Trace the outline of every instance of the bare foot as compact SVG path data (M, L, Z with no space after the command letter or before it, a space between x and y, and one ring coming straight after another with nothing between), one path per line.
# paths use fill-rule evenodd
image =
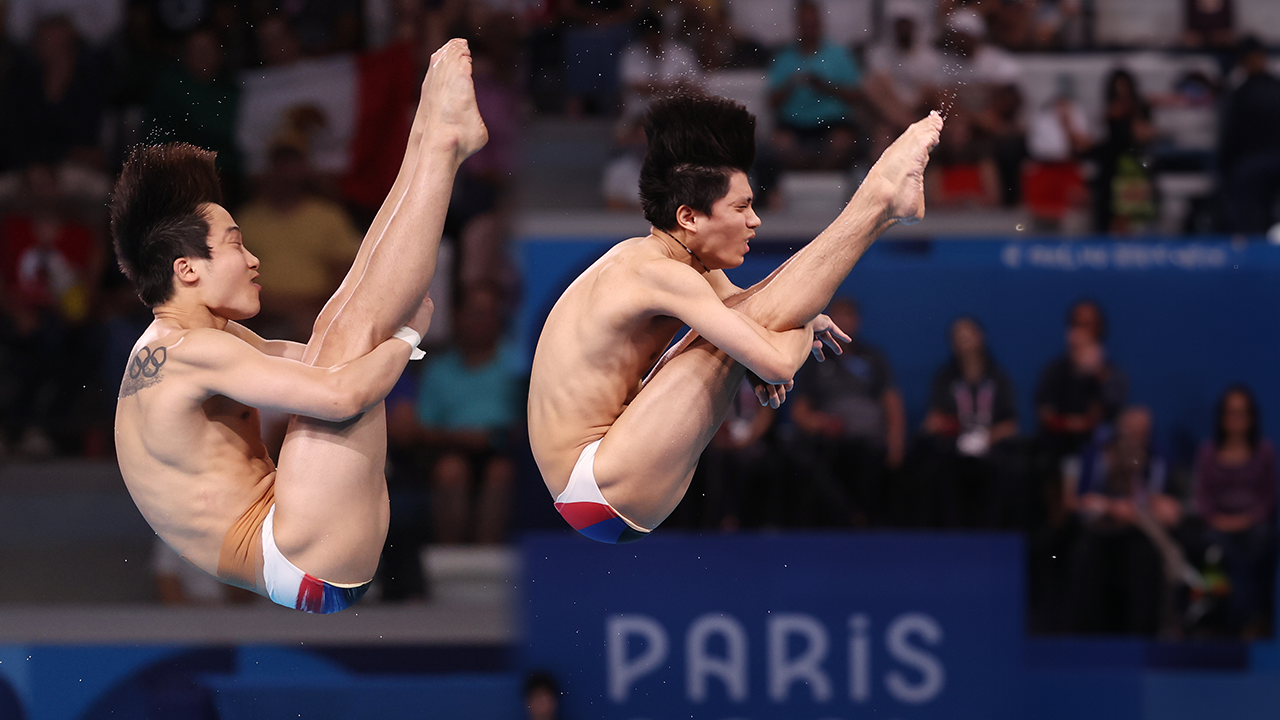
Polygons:
M925 213L924 188L924 170L927 165L930 151L937 145L944 121L935 110L929 115L913 124L891 145L887 148L877 162L871 169L863 185L880 194L886 205L885 212L889 220L905 224L914 224L923 218Z
M424 137L437 136L456 143L457 158L459 162L485 146L489 134L477 107L472 76L472 59L466 40L452 39L432 55L429 69L423 83L421 99L415 121L423 129Z

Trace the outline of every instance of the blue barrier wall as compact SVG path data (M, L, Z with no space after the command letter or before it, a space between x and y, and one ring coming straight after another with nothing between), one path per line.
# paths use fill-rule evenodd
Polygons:
M922 419L932 375L948 355L946 328L957 315L973 314L987 326L990 349L1012 377L1018 392L1022 432L1034 432L1032 402L1040 370L1063 349L1065 313L1072 302L1084 296L1099 300L1110 317L1109 355L1130 375L1130 400L1152 406L1161 434L1186 455L1196 440L1209 434L1213 404L1224 386L1235 381L1249 382L1261 400L1264 418L1280 418L1280 335L1280 248L1260 242L1060 242L969 240L936 242L882 240L857 265L840 292L857 296L863 308L863 337L887 352L914 422ZM543 320L564 287L617 239L575 240L530 237L519 244L526 281L526 297L518 331L530 358ZM743 267L728 272L735 283L745 286L765 276L797 247L782 243L754 244Z
M1022 551L1017 537L996 535L824 534L703 537L666 532L625 547L600 545L576 536L535 537L525 541L525 666L552 670L562 681L565 717L622 720L684 717L702 720L842 720L868 717L1009 720L1169 720L1274 718L1280 705L1280 674L1275 643L1235 643L1164 643L1133 638L1026 639L1022 635Z

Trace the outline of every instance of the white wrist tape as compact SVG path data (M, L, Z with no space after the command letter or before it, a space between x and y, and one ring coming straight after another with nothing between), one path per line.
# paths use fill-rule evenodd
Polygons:
M394 333L392 337L398 339L403 340L411 346L410 360L419 360L425 358L425 352L418 348L422 338L416 331L407 326L403 326Z

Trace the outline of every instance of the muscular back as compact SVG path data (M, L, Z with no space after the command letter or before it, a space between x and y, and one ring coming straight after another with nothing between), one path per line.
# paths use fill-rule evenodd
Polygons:
M181 370L187 351L184 345L188 331L168 329L156 323L141 337L134 348L121 385L116 414L116 444L120 468L128 489L142 514L164 541L204 571L217 575L220 550L229 527L265 492L274 479L275 469L260 438L259 411L221 395L211 395L184 376Z
M676 318L653 313L640 272L646 262L673 262L641 239L631 239L614 246L573 282L553 307L546 321L533 361L529 399L529 433L534 456L553 495L562 491L583 447L602 437L640 389L641 384L683 323Z

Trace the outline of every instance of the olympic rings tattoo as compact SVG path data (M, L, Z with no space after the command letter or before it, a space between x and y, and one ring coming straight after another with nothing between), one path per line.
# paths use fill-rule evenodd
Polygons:
M129 379L136 379L140 376L146 378L152 378L156 376L167 359L167 349L162 346L153 351L144 346L134 357L128 369Z

